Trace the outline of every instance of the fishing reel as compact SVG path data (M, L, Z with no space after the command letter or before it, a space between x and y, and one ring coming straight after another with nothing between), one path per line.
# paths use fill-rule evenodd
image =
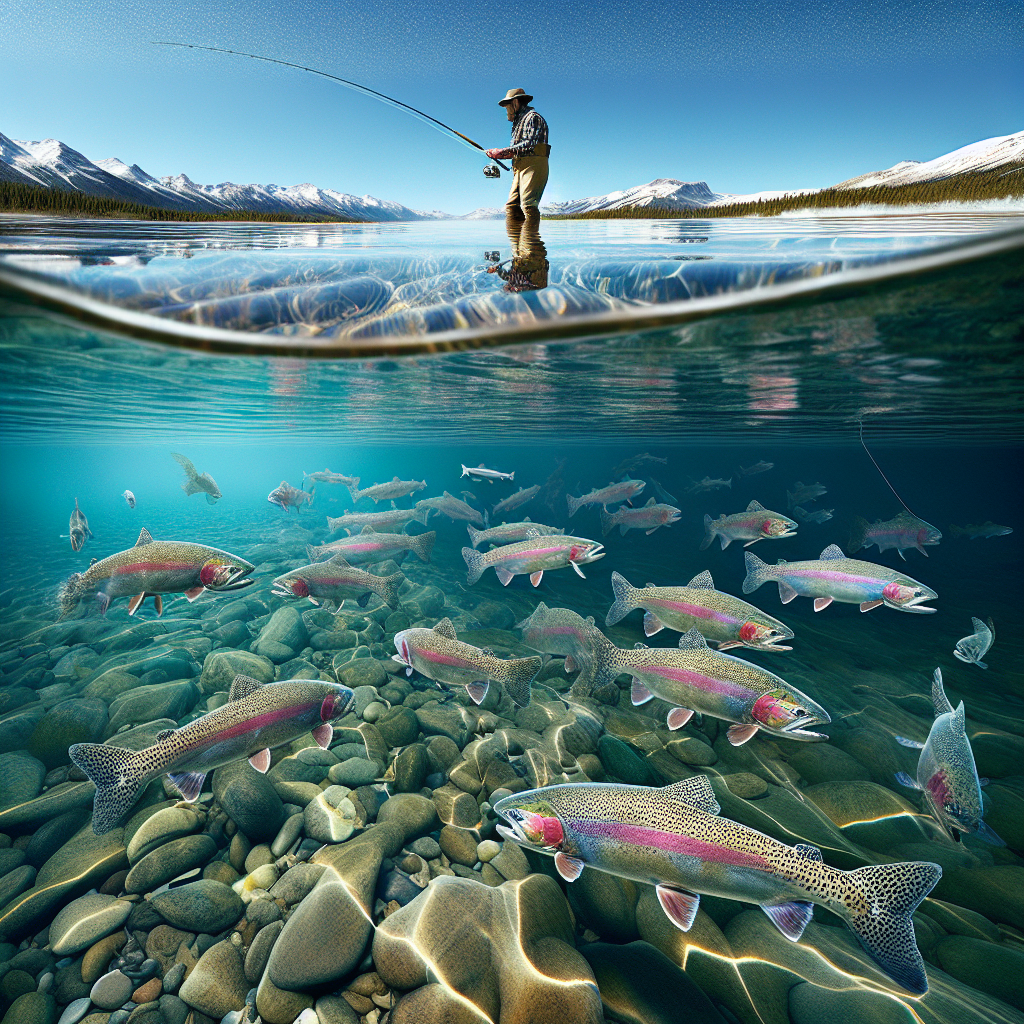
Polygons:
M484 259L490 262L495 263L500 262L500 251L488 251L484 253Z
M492 163L484 167L483 172L484 176L488 178L500 178L500 169L497 165Z

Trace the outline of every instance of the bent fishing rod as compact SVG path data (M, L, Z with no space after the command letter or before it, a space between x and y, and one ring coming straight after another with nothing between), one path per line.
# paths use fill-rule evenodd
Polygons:
M210 46L169 41L151 41L153 45L161 45L203 50L240 56L276 64L311 73L339 83L351 89L409 113L451 138L455 138L472 150L484 152L484 148L473 140L444 123L412 106L370 88L322 71L294 63L275 58ZM495 179L500 176L499 168L510 172L510 168L498 160L484 168L484 176Z

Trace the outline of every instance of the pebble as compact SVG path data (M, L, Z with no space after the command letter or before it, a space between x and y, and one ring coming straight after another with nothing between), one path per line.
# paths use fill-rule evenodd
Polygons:
M477 850L478 840L474 834L469 831L446 824L441 830L439 838L439 843L441 850L452 862L471 867L478 861Z
M114 1010L122 1006L130 997L135 986L132 980L118 970L114 970L100 977L94 984L90 992L90 998L92 1002L102 1009Z
M164 883L206 863L213 858L217 850L215 841L207 834L187 835L163 844L149 852L131 868L124 882L126 892L136 894L154 891Z
M214 880L204 879L160 893L152 898L151 905L169 924L187 931L215 934L235 923L243 916L244 906L239 896L228 886Z
M724 780L729 790L737 796L746 799L755 799L766 794L769 785L760 777L748 772L742 772L725 776Z
M431 860L439 857L442 852L440 846L436 840L429 836L425 836L413 841L409 846L410 851L422 857L427 860Z
M190 834L198 830L201 824L200 818L192 806L186 807L173 806L161 809L147 818L135 832L128 844L127 853L129 862L132 866L154 849L162 844Z
M96 893L80 897L63 908L54 919L50 927L49 938L51 950L57 956L74 954L86 949L98 940L120 928L132 911L132 903Z
M304 813L295 813L288 817L270 846L271 853L276 858L283 856L291 847L295 841L302 833L304 822Z
M83 997L75 1000L67 1005L56 1024L77 1024L87 1013L91 1004L91 999L87 997Z
M304 821L306 836L324 843L339 843L349 838L354 831L357 823L355 806L349 798L351 790L342 786L331 786L306 806L304 813Z
M203 953L202 957L181 986L178 995L187 1005L218 1020L230 1011L240 1009L244 1006L249 987L244 973L242 957L238 949L228 940L216 943Z
M179 962L168 968L162 980L162 990L167 993L172 993L176 991L183 980L187 968L185 963Z
M378 764L363 757L351 757L331 767L328 772L328 777L332 784L343 785L352 789L371 784L380 776L382 770Z
M477 859L483 863L487 863L493 860L501 851L501 844L493 840L484 840L477 845L476 851Z

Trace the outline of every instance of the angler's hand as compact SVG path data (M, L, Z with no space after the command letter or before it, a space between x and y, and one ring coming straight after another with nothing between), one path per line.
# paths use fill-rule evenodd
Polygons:
M485 151L485 155L490 159L497 159L500 153L500 149L489 149Z

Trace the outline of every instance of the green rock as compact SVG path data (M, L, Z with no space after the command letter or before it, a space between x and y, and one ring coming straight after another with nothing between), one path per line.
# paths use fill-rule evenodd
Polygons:
M433 802L436 808L437 816L444 822L460 828L478 828L481 823L480 807L474 797L452 785L448 784L433 791ZM383 815L391 799L381 809L378 816Z
M68 747L78 742L98 742L102 738L108 722L107 706L96 697L65 701L55 706L38 721L28 744L28 752L50 769L69 763Z
M920 904L919 912L932 918L945 932L956 935L962 935L986 940L990 942L1001 942L1002 936L998 927L982 915L968 909L928 897Z
M80 694L82 697L102 699L109 704L117 697L123 693L139 685L138 677L119 668L112 668L104 671L99 675L93 678L82 690Z
M477 839L472 832L449 825L444 825L441 830L438 841L441 849L450 861L471 867L477 862Z
M944 872L933 893L937 898L972 909L992 921L1006 923L1024 932L1024 867L1014 866L983 866L974 868L962 868Z
M741 772L725 776L724 780L730 791L735 795L744 799L756 799L766 794L768 789L768 784L760 777L748 772Z
M619 943L630 942L638 938L636 915L636 906L641 890L637 882L604 872L585 868L579 878L566 891L570 905L579 920L585 923L603 939L609 939Z
M238 949L230 941L222 941L213 945L203 954L178 991L179 998L188 1005L216 1020L233 1010L240 1010L244 1005L249 986L244 974L242 957Z
M110 704L110 720L107 733L112 734L123 726L149 722L159 718L181 719L190 712L200 699L200 690L190 678L177 681L137 687L121 695Z
M124 884L125 892L140 894L152 891L164 883L193 868L204 865L213 858L217 851L216 843L208 834L189 835L167 842L153 850L135 864L129 872Z
M858 989L838 991L802 981L791 989L789 996L789 1009L793 1024L822 1024L826 1022L841 1022L845 1024L917 1024L919 1018L906 1006L883 993Z
M597 753L608 775L618 781L634 785L651 785L657 782L652 776L646 761L635 753L626 743L606 733L599 741Z
M1024 1010L1024 952L1008 945L993 943L962 935L950 935L938 940L933 953L944 971L973 988L986 992L1020 1010Z
M850 781L870 781L871 773L856 759L841 749L829 743L803 743L794 745L795 749L786 753L786 761L811 785L822 783Z
M438 818L434 802L418 794L396 794L383 803L377 815L378 827L392 822L400 827L405 841L431 831L436 827ZM372 835L377 829L372 829L367 835Z
M719 759L717 754L711 746L702 740L692 736L684 736L669 741L666 745L666 749L675 757L684 764L700 767L706 767L715 764Z
M2 808L23 804L33 799L39 794L47 769L41 761L22 752L0 754L0 776L3 780Z
M274 789L273 781L255 770L245 761L238 761L215 770L213 778L213 791L218 803L249 839L258 842L272 840L283 823L285 815L281 799Z
M415 712L403 706L388 709L375 724L385 742L391 748L403 746L414 743L419 735L419 725Z
M54 955L60 958L81 952L103 937L119 929L127 919L132 909L132 903L97 893L80 897L64 907L56 916L50 927L49 934L50 947Z
M172 806L161 809L147 817L131 836L127 849L129 863L133 865L162 844L192 834L200 828L201 820L191 805L187 807Z
M228 885L212 880L204 879L158 893L150 899L153 908L172 926L190 932L215 934L236 923L244 914L244 905L241 899Z
M208 654L204 660L202 673L199 682L201 690L208 694L220 691L229 691L234 678L238 674L248 675L265 683L273 682L275 676L273 663L268 659L247 651L231 650L217 650Z
M429 769L426 745L420 743L413 743L401 751L394 760L394 790L399 793L411 793L418 792L422 786Z
M54 1024L57 1018L57 1006L51 995L31 992L20 996L11 1004L3 1019L3 1024Z

